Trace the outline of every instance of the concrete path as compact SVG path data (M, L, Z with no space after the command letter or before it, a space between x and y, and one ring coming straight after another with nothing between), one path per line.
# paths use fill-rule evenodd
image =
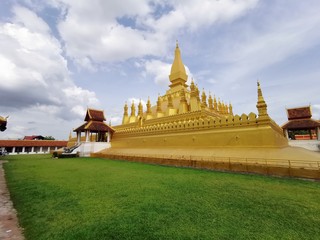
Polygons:
M18 225L18 221L17 217L16 212L10 199L10 195L6 185L5 176L2 164L5 162L1 160L0 161L0 240L23 240L24 238L21 230Z

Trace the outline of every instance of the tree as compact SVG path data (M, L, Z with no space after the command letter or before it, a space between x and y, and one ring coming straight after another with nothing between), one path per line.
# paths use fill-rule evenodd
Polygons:
M51 136L46 136L45 135L44 140L55 140L55 138Z

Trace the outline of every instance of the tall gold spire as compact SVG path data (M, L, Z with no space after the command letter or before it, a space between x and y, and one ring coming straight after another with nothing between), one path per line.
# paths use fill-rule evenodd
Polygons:
M180 50L177 42L176 44L174 61L173 62L171 69L171 74L170 72L169 78L171 83L170 88L173 88L178 86L182 86L187 87L186 83L188 77L186 73L185 67L182 61L181 56Z
M267 105L263 97L262 92L259 81L257 81L258 91L258 99L256 107L257 107L258 111L259 118L269 118L267 111Z

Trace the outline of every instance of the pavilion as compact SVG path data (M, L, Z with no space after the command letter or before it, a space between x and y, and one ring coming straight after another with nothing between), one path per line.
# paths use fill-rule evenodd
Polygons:
M291 140L320 140L320 121L315 120L310 117L312 117L311 106L306 106L302 107L294 108L287 109L287 112L288 120L282 127L287 138Z
M77 144L81 144L81 133L84 132L85 134L85 142L89 142L93 139L92 137L94 133L95 135L94 139L95 138L94 142L110 142L111 137L114 131L111 127L104 122L106 119L104 115L104 112L101 110L92 109L88 108L86 113L85 120L84 118L85 123L80 126L73 131L77 133Z

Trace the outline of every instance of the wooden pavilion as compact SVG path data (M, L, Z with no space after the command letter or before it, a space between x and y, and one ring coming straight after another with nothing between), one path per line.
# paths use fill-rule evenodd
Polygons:
M95 142L110 142L110 140L114 131L115 130L104 122L106 120L104 114L105 113L101 110L92 109L88 108L86 113L85 120L84 118L85 123L80 126L73 131L77 133L77 143L79 144L81 141L81 133L84 132L85 134L85 142L90 142L90 139L92 139L92 135L95 134Z
M320 140L320 122L319 120L315 120L310 117L312 117L311 106L304 106L306 107L293 108L287 109L287 112L288 120L282 127L287 138L293 140Z

